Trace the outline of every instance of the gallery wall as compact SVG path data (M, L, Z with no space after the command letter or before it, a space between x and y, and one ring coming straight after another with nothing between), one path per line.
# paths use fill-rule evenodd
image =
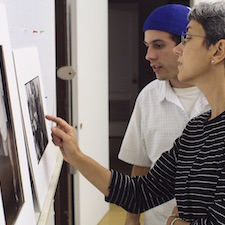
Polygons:
M55 63L55 1L51 0L43 0L39 1L33 0L28 1L24 0L0 0L0 3L3 3L6 9L6 15L8 24L9 38L12 56L13 52L34 47L37 49L37 58L33 57L28 58L21 56L26 60L22 60L23 65L32 65L34 61L38 61L38 69L41 69L38 73L34 67L30 66L30 73L38 75L42 80L41 84L43 88L41 92L43 96L44 105L46 106L45 113L51 114L55 114L56 112L55 78L55 70L56 72ZM37 224L46 224L53 225L54 223L53 201L54 193L54 189L57 184L57 177L60 172L60 166L62 165L57 163L58 169L56 179L54 179L54 188L47 193L42 202L44 204L42 208L36 211L36 218ZM29 149L29 142L28 144L28 148L23 145L25 138L21 137L17 142L19 148ZM22 158L20 152L20 163L27 166L27 158ZM15 224L27 224L29 223L19 218ZM47 173L49 164L50 163L46 162L43 168ZM29 214L34 213L33 205L30 204ZM13 91L10 89L15 89L14 85L9 85L9 92ZM49 182L53 180L51 176L53 172L51 168ZM30 122L28 117L25 117L25 124ZM20 116L18 113L16 120L14 117L14 124ZM23 175L25 169L21 167L21 171ZM8 76L12 76L14 74L9 72ZM15 77L13 83L17 82ZM44 213L40 212L43 208ZM46 208L46 199L48 200ZM52 187L47 184L48 188ZM49 195L49 199L45 198ZM50 138L48 143L51 143ZM41 223L39 219L39 218L41 218ZM32 221L28 221L32 224ZM17 102L19 105L19 100Z
M55 85L51 85L55 83L55 0L42 0L38 1L34 0L0 0L0 2L4 3L6 7L9 29L10 38L11 44L12 49L15 49L33 46L37 46L39 54L40 61L43 78L45 97L49 114L55 112Z

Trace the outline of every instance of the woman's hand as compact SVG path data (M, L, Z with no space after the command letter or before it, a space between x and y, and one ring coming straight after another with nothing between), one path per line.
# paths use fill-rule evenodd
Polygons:
M51 129L52 131L52 140L55 145L60 147L64 160L69 163L74 164L77 154L81 152L78 146L75 136L74 132L74 128L67 123L67 122L62 119L61 118L48 115L46 115L46 118L56 123L57 125Z
M170 215L167 221L167 225L171 225L171 223L175 218L179 218L179 215L177 206L175 206L172 212L171 217ZM174 223L174 225L190 225L190 223L188 222L182 221L184 220L178 219L180 220L176 220Z
M52 140L55 145L59 146L65 161L71 164L82 173L83 176L88 180L106 196L108 196L109 192L109 188L111 179L111 171L110 171L102 166L94 160L81 152L78 145L75 137L74 128L67 123L67 122L60 118L54 116L46 115L46 119L50 120L56 123L57 126L52 128Z

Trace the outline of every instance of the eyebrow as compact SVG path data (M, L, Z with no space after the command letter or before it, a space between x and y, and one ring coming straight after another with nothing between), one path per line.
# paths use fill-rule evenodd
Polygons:
M154 40L153 40L148 43L149 42L144 41L144 43L149 44L160 42L165 42L165 40L160 39L156 39Z

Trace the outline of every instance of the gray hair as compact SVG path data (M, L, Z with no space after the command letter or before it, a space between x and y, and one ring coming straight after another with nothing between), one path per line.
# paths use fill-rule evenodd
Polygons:
M225 39L225 1L223 0L222 1L212 2L201 2L194 6L190 12L188 16L189 21L194 20L201 24L206 34L205 43L208 48L211 44L215 44L221 39Z

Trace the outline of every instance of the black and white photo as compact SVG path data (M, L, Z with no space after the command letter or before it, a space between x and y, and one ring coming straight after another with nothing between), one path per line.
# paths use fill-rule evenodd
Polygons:
M26 88L27 98L28 107L30 119L33 135L35 147L36 152L38 161L39 162L41 158L48 143L47 129L46 128L44 113L42 100L41 93L39 78L37 77L25 84Z

